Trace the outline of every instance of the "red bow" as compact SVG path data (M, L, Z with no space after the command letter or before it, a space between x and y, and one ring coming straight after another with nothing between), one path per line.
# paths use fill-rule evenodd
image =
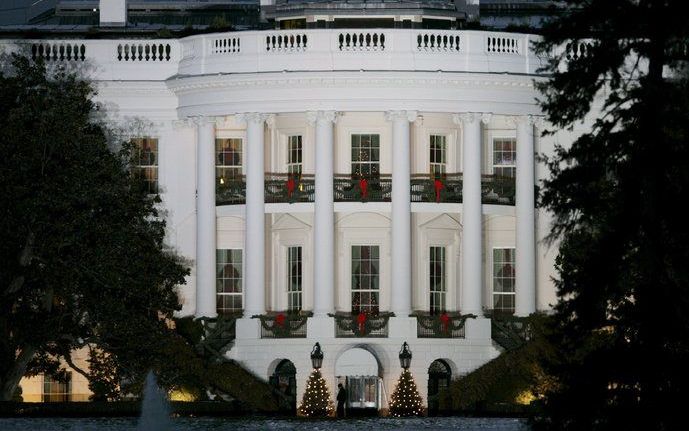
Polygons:
M442 328L443 332L448 332L449 326L450 318L447 313L444 313L440 315L439 319L442 325Z
M366 200L368 197L368 192L367 188L368 184L366 179L362 177L359 181L359 188L360 186L362 200Z
M275 318L275 324L278 326L283 327L285 322L286 318L284 314L280 313Z
M444 187L444 185L440 179L435 179L434 184L435 193L436 197L436 202L439 203L440 201L440 192Z
M288 198L291 198L293 191L294 193L295 185L295 181L293 177L291 175L286 182L286 183Z
M362 335L364 332L365 324L367 317L365 313L361 312L357 317L357 320L359 328L359 331Z

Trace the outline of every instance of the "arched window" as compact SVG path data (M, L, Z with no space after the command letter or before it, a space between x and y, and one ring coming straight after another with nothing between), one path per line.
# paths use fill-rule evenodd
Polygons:
M440 396L442 392L449 390L451 379L451 367L443 360L439 359L432 362L428 370L429 379L428 382L428 411L429 415L434 415L438 413L440 409Z

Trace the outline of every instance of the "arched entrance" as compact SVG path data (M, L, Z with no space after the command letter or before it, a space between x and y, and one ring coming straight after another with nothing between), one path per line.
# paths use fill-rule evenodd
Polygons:
M335 366L335 373L338 383L342 383L347 391L347 415L355 416L366 415L376 415L382 404L382 381L378 361L372 353L365 349L356 347L345 351L337 360Z
M447 362L441 359L439 359L432 362L428 370L428 415L437 415L440 410L440 403L439 397L442 391L449 389L452 375L451 374L451 369Z
M292 412L296 412L296 388L296 369L294 365L290 360L284 359L277 365L274 373L269 380L271 385L285 396L287 404L286 408L290 409Z

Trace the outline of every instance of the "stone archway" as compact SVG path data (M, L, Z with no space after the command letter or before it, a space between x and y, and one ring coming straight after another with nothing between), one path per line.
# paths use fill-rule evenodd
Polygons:
M297 393L296 372L296 368L292 362L287 359L282 359L277 365L274 372L269 379L270 384L277 390L284 395L289 410L296 413Z
M360 347L355 347L345 351L337 358L335 366L335 375L338 379L338 383L342 383L347 391L347 400L346 407L349 415L377 414L382 405L382 387L381 370L378 359L370 351Z
M449 390L449 388L452 376L452 371L450 366L445 360L437 359L430 364L428 371L428 395L427 399L429 416L437 415L441 409L440 398L441 392Z

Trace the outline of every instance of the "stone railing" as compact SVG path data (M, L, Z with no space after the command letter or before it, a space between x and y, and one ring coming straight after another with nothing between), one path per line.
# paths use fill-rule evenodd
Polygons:
M261 326L261 338L306 338L307 334L307 320L309 316L305 314L284 313L281 312L268 315L253 316L260 320Z
M439 176L435 178L428 174L413 174L411 177L411 202L417 202L455 203L462 203L462 173L452 173Z
M546 61L536 56L530 48L530 42L537 36L522 34L476 31L404 29L314 29L310 30L256 31L220 33L197 35L179 39L157 39L145 40L127 39L11 41L1 41L0 46L27 46L34 56L56 61L90 61L95 65L95 79L165 79L175 76L181 76L226 73L250 73L296 71L374 70L429 71L534 74ZM572 55L579 56L585 47L577 46Z
M532 329L528 317L519 317L507 314L496 312L489 312L486 316L491 318L491 337L496 343L506 350L513 350L522 346L528 341L532 339Z
M364 177L359 177L343 174L336 174L333 181L334 187L334 200L337 202L389 202L391 198L392 179L390 174L381 174L376 176Z
M301 175L278 173L270 173L265 175L265 203L284 203L307 202L314 202L315 190L314 176L305 174Z
M337 314L331 315L335 321L335 336L338 338L386 338L388 335L388 322L390 317L395 315L386 311L373 315L365 313L353 314Z
M475 315L463 315L453 312L448 312L433 314L423 313L419 312L412 315L417 318L417 336L420 338L465 338L465 323L468 318L475 318Z

